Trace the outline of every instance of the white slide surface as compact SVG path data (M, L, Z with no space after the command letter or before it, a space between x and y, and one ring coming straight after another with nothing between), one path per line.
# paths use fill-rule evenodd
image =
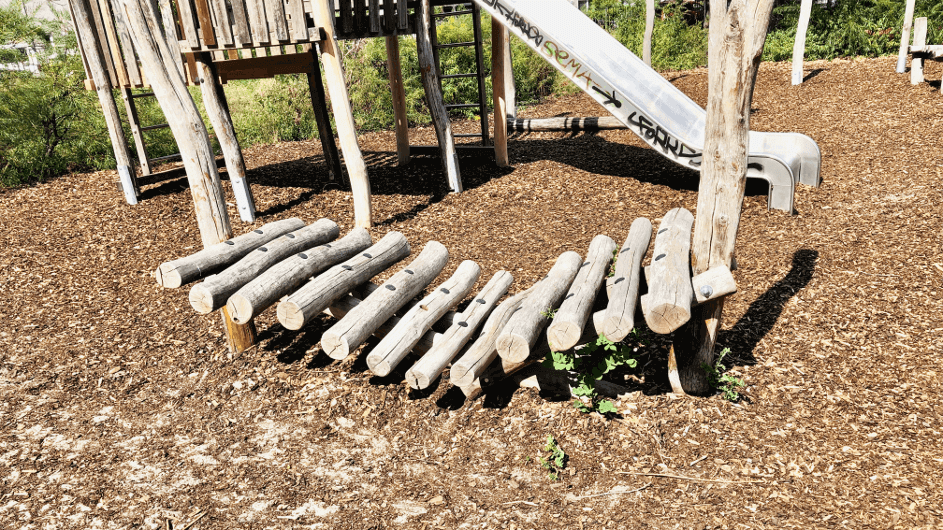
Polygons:
M559 70L659 153L683 166L699 171L704 143L706 111L631 52L567 0L473 0L477 4ZM821 154L816 142L807 136L796 133L775 133L751 131L749 141L749 162L748 177L766 180L769 184L768 207L792 212L795 186L799 183L819 186Z

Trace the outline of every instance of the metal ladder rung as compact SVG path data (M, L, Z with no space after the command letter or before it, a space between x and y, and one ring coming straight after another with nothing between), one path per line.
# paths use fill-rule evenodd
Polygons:
M469 14L473 14L473 10L465 10L461 11L457 11L438 13L433 15L433 18L445 18L464 15Z
M148 92L144 93L136 94L131 94L130 97L132 98L151 97L156 95L152 92Z
M458 74L444 75L440 76L441 79L464 78L473 78L477 77L477 73L466 73L464 74Z
M144 132L152 130L167 128L169 127L169 124L165 123L164 124L160 124L148 126L140 127L140 132Z
M466 47L470 47L475 46L475 41L469 42L464 42L444 44L438 44L433 47L437 49L449 48Z
M477 103L473 103L469 104L447 104L445 105L446 109L461 108L479 108L481 104Z

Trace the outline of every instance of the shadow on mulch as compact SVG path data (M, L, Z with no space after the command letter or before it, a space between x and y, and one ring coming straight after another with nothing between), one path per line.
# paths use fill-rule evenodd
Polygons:
M810 282L814 274L819 253L815 250L807 249L800 249L793 254L792 267L785 277L776 282L771 288L753 302L740 320L728 330L719 332L718 342L727 345L731 351L729 355L730 362L736 366L755 365L757 361L754 355L755 349L759 343L772 329L782 313L787 302Z

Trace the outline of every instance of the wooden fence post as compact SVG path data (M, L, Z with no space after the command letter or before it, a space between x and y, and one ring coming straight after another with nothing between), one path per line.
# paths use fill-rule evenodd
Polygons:
M908 49L910 41L910 31L911 31L916 0L907 0L903 25L902 30L901 42L896 65L896 73L904 73L906 68L906 60L908 53Z
M750 107L756 72L759 66L774 0L732 0L728 6L726 2L711 2L711 22L709 32L709 83L704 152L692 246L694 276L716 266L731 265L745 190L749 139ZM669 374L674 392L705 395L713 391L702 365L713 366L715 341L720 326L723 302L721 298L700 305L693 309L691 320L676 332L669 358Z
M133 205L138 203L138 191L130 161L128 145L123 133L120 119L111 86L111 81L106 70L103 54L108 52L99 48L93 27L92 7L87 0L70 0L77 35L102 108L116 160L120 186L128 204Z
M796 37L794 44L792 63L792 85L800 85L803 81L803 71L805 44L812 4L812 0L802 0L801 5Z
M121 0L121 9L127 18L127 26L147 77L166 117L181 153L194 203L198 225L204 247L219 243L232 237L231 227L218 171L206 128L176 64L180 57L172 53L163 35L163 30L151 4L145 0ZM252 346L256 342L255 324L239 325L232 321L224 307L222 317L231 350L240 352Z

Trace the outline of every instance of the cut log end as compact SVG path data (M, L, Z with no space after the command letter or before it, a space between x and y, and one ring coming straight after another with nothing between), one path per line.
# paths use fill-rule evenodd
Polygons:
M659 334L669 334L673 332L689 321L691 317L691 313L689 309L675 305L667 304L663 304L647 308L645 315L646 322L652 331Z
M243 296L238 294L235 294L228 299L226 307L229 313L234 322L241 324L245 324L252 320L254 312L254 309L250 301Z
M212 292L202 284L197 284L192 287L189 293L189 301L194 310L201 314L208 314L215 310Z
M577 345L583 331L574 322L553 322L548 329L547 334L549 344L552 350L557 351L566 351Z
M324 333L321 340L321 348L330 358L338 360L345 359L350 353L349 345L342 335L329 331Z
M165 288L169 288L173 289L181 287L182 283L182 277L175 267L169 263L163 263L156 269L156 279L158 284Z
M305 316L300 306L294 302L286 300L278 304L277 309L277 319L286 329L293 330L301 329L305 322Z
M411 388L418 390L426 389L431 385L432 381L423 373L410 369L406 374L406 380Z
M530 346L524 338L518 335L512 334L500 336L497 341L497 351L502 358L512 362L520 362L526 359L530 354Z
M454 364L451 368L449 374L449 379L452 384L459 387L464 387L473 383L475 379L475 374L471 372L469 367L461 364Z
M373 374L379 377L386 377L391 373L393 368L389 362L384 358L372 354L367 356L367 364Z
M609 317L603 322L602 329L602 334L609 340L615 342L619 342L629 335L634 327L634 319L622 317Z

